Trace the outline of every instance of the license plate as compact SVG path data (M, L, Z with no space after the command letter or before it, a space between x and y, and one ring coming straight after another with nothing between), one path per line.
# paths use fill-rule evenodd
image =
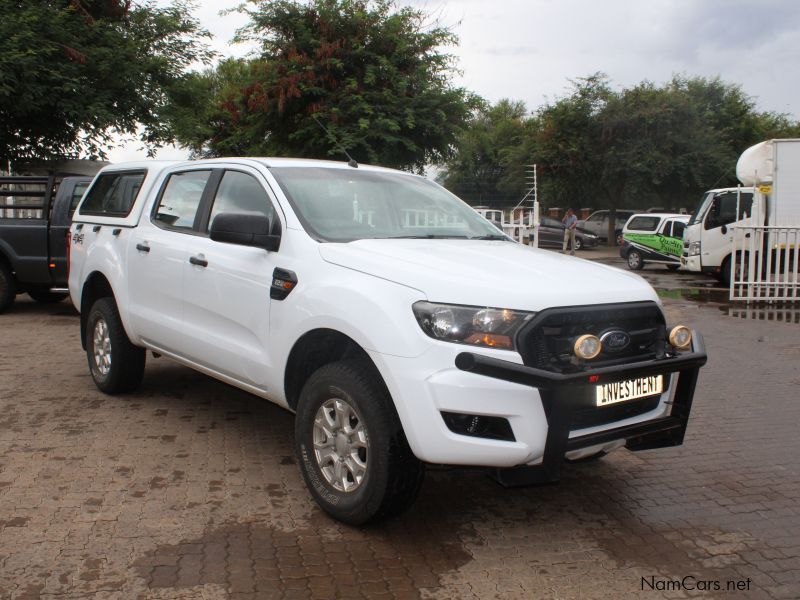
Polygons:
M657 375L598 385L596 388L596 405L600 407L615 403L627 401L659 394L663 393L663 375Z

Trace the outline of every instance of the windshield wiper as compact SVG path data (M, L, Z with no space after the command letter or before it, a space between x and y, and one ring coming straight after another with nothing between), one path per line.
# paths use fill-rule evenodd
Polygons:
M490 234L486 235L469 237L466 239L473 240L508 240L507 236L496 234Z

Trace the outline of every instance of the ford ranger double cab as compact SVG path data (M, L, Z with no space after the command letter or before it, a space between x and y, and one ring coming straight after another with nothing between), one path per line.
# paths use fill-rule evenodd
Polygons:
M555 481L565 460L595 456L624 445L633 451L682 444L700 366L707 360L701 335L682 326L668 327L656 293L637 274L516 244L456 197L426 178L388 169L309 160L232 158L182 162L144 162L107 167L98 173L79 206L71 230L70 295L80 312L82 341L95 385L108 394L133 391L143 378L148 349L295 412L294 448L307 488L322 508L338 520L357 525L401 511L415 501L427 463L487 467L503 486Z

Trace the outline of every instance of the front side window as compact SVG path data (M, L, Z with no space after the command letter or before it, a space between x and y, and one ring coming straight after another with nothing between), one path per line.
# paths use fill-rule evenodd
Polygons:
M715 228L730 224L751 215L753 198L752 193L739 193L732 191L719 194L715 196L706 216L705 225L706 230ZM737 217L737 202L739 207Z
M90 215L104 215L118 217L126 217L130 212L137 197L146 173L142 171L126 171L122 172L110 172L99 175L95 180L88 192L85 201L82 203L80 213Z
M631 219L627 226L628 230L651 231L655 231L659 225L660 219L659 217L643 216L638 216Z
M686 224L680 221L675 221L673 224L672 233L672 237L679 239L683 239L686 226Z
M276 167L271 170L307 231L322 242L347 242L361 239L396 238L506 239L487 221L466 204L436 184L423 178L394 172L312 167Z
M216 195L209 220L209 224L213 223L215 217L221 213L254 213L266 215L273 223L275 216L275 211L266 192L257 179L248 174L236 171L226 171L221 180Z
M194 227L201 199L207 182L211 174L211 170L203 170L199 171L188 171L171 174L164 185L154 216L154 220L157 225L173 228L190 230Z

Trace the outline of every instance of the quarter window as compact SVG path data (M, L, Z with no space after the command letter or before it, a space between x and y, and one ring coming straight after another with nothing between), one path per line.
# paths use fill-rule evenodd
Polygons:
M174 173L170 175L162 190L154 219L157 224L173 228L190 230L194 227L201 199L207 182L211 174L211 170L203 170Z
M251 175L236 171L226 171L221 180L216 195L209 220L209 226L219 213L252 213L263 214L273 222L275 217L275 211L263 186Z
M85 201L82 203L80 213L91 215L103 215L119 217L126 217L130 212L135 202L145 176L145 171L107 172L98 176L88 192Z

